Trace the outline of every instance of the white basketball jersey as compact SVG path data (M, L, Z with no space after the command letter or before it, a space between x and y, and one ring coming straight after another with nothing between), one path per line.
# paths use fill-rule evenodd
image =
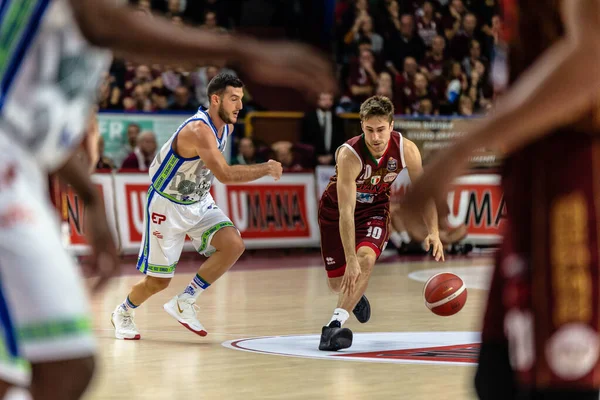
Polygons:
M93 48L84 39L73 17L71 8L66 0L1 0L0 5L0 134L7 135L11 141L17 143L32 153L43 169L51 171L61 165L77 145L81 142L102 75L107 69L111 60L109 52Z
M210 127L214 134L218 149L223 153L226 147L229 132L229 125L225 125L221 138L207 111L200 109L195 115L183 122L167 142L163 145L150 166L149 173L152 179L152 188L161 195L176 203L183 204L191 204L200 201L209 193L214 176L198 156L191 158L184 158L175 153L172 147L173 140L186 125L193 121L202 121Z

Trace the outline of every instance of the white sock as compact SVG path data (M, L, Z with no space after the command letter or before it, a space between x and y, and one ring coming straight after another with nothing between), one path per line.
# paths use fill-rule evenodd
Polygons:
M345 310L341 308L336 308L331 319L327 325L329 325L331 322L336 321L340 322L340 326L342 326L346 322L349 317L349 313Z
M403 242L400 233L394 231L394 232L391 233L389 239L393 244L394 246L398 248L401 247L401 246Z
M177 296L181 299L192 298L196 299L200 294L210 286L210 284L197 274L196 274L193 279L190 283L182 293Z
M412 242L412 240L407 231L403 231L399 233L402 241L407 244Z

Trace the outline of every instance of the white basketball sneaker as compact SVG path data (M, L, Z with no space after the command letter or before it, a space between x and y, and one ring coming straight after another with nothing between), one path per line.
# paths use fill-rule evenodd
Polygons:
M168 302L169 303L164 304L164 310L186 328L200 336L206 336L207 332L197 318L196 313L197 306L194 298L180 299L177 295Z
M133 310L125 311L124 308L119 305L112 314L111 318L111 322L115 329L115 336L117 339L128 340L139 340L141 336L133 320L134 314Z

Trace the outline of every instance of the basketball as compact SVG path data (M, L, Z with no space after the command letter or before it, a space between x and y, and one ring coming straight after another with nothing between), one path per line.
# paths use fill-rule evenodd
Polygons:
M425 283L423 293L425 304L434 314L441 316L450 316L459 312L465 304L467 299L467 289L462 279L456 275L451 273L440 273L433 276Z

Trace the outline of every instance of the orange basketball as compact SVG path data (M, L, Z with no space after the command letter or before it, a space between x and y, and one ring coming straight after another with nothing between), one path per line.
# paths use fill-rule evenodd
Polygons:
M434 313L441 316L450 316L459 312L463 307L467 299L467 289L462 279L456 275L451 273L440 273L431 277L425 284L423 294L426 306Z

